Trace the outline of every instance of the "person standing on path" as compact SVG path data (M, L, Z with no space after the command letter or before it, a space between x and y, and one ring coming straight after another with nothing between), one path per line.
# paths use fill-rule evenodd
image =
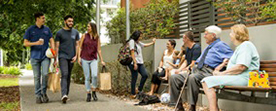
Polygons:
M61 94L62 98L61 99L64 104L65 104L68 99L68 96L70 87L71 73L73 66L74 62L77 60L77 56L79 40L79 32L75 29L73 29L73 17L70 15L68 15L64 17L64 20L65 26L57 32L55 40L56 42L56 50L58 53L58 59L61 72Z
M50 44L51 48L55 49L54 40L50 29L44 25L45 23L45 17L43 13L37 13L34 15L35 19L35 25L30 26L26 31L24 35L24 46L27 47L31 47L31 63L33 71L34 77L35 91L36 99L36 103L38 104L42 103L46 103L50 100L49 99L46 93L47 92L48 72L49 74L50 59L46 57L46 50L48 49L50 41ZM42 82L41 79L41 75L42 77Z
M82 67L84 72L85 78L85 85L87 93L87 97L86 101L89 102L91 101L91 88L90 83L91 85L90 78L90 70L92 73L92 96L94 101L97 101L98 99L96 95L97 82L98 66L98 60L97 56L98 54L102 65L105 66L105 62L103 60L101 52L101 45L100 38L98 35L97 28L95 23L89 22L87 26L87 33L83 34L81 38L80 43L78 57L78 62Z
M145 44L139 41L143 38L141 36L142 32L137 30L132 34L130 38L127 42L129 42L130 49L131 51L131 55L133 62L128 66L131 72L132 77L131 80L131 94L130 98L134 99L135 97L136 99L136 94L135 89L138 73L138 72L140 73L142 77L141 79L139 89L138 87L139 93L138 93L139 95L142 90L147 78L148 78L148 72L147 74L146 70L144 66L144 62L143 60L142 51L143 47L147 47L153 45L155 43L156 39L154 37L151 43L149 43Z

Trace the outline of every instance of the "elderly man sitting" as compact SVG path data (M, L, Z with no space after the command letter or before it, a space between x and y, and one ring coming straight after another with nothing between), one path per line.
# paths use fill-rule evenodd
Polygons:
M224 66L224 64L228 62L229 58L232 56L233 52L230 47L219 39L219 35L221 32L221 28L213 25L212 26L208 26L205 30L204 37L208 45L200 56L196 61L197 66L196 64L193 68L187 82L188 92L187 90L188 96L188 102L190 105L190 109L191 111L195 111L196 107L197 100L198 98L199 88L202 87L201 82L202 79L209 76L212 76L214 70L223 66ZM181 109L182 104L178 104L178 108Z

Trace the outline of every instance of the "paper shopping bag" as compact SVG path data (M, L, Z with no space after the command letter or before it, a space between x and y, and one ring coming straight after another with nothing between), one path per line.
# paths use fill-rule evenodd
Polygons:
M107 72L107 70L105 66L104 67L103 65L102 70L100 74L100 90L110 90L111 88L111 73L109 72Z
M60 91L61 90L60 81L60 74L58 69L56 69L56 72L50 73L49 72L48 79L48 89L55 93Z

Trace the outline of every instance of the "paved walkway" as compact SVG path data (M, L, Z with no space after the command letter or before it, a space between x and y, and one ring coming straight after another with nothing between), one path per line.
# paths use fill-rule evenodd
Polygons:
M50 100L49 103L36 104L35 101L34 88L34 84L32 71L23 70L23 76L20 77L19 82L20 88L20 92L21 110L24 111L74 111L78 110L85 111L106 111L110 110L115 111L140 111L147 110L137 106L135 106L132 104L125 103L124 101L116 100L109 98L104 95L97 93L97 95L99 99L97 102L91 101L93 102L87 102L85 101L86 97L85 87L86 86L77 84L71 83L69 98L71 100L67 101L67 104L62 104L60 98L60 92L56 93L53 93L50 91L47 92L48 96Z

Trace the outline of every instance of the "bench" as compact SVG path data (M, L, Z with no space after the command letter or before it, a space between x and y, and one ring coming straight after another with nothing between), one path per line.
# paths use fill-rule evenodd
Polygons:
M272 61L264 60L266 61L260 61L260 70L265 70L269 75L270 88L249 87L245 86L231 86L215 87L217 90L218 91L217 96L219 98L225 99L240 100L249 102L253 102L267 104L271 104L275 105L276 104L276 100L274 96L274 98L268 98L269 94L276 94L274 93L276 90L276 60ZM265 98L257 97L255 96L255 92L265 92ZM242 95L241 92L245 92L246 91L252 92L250 96ZM225 91L226 90L239 91L239 94L230 92ZM223 93L220 92L222 92L223 90Z

